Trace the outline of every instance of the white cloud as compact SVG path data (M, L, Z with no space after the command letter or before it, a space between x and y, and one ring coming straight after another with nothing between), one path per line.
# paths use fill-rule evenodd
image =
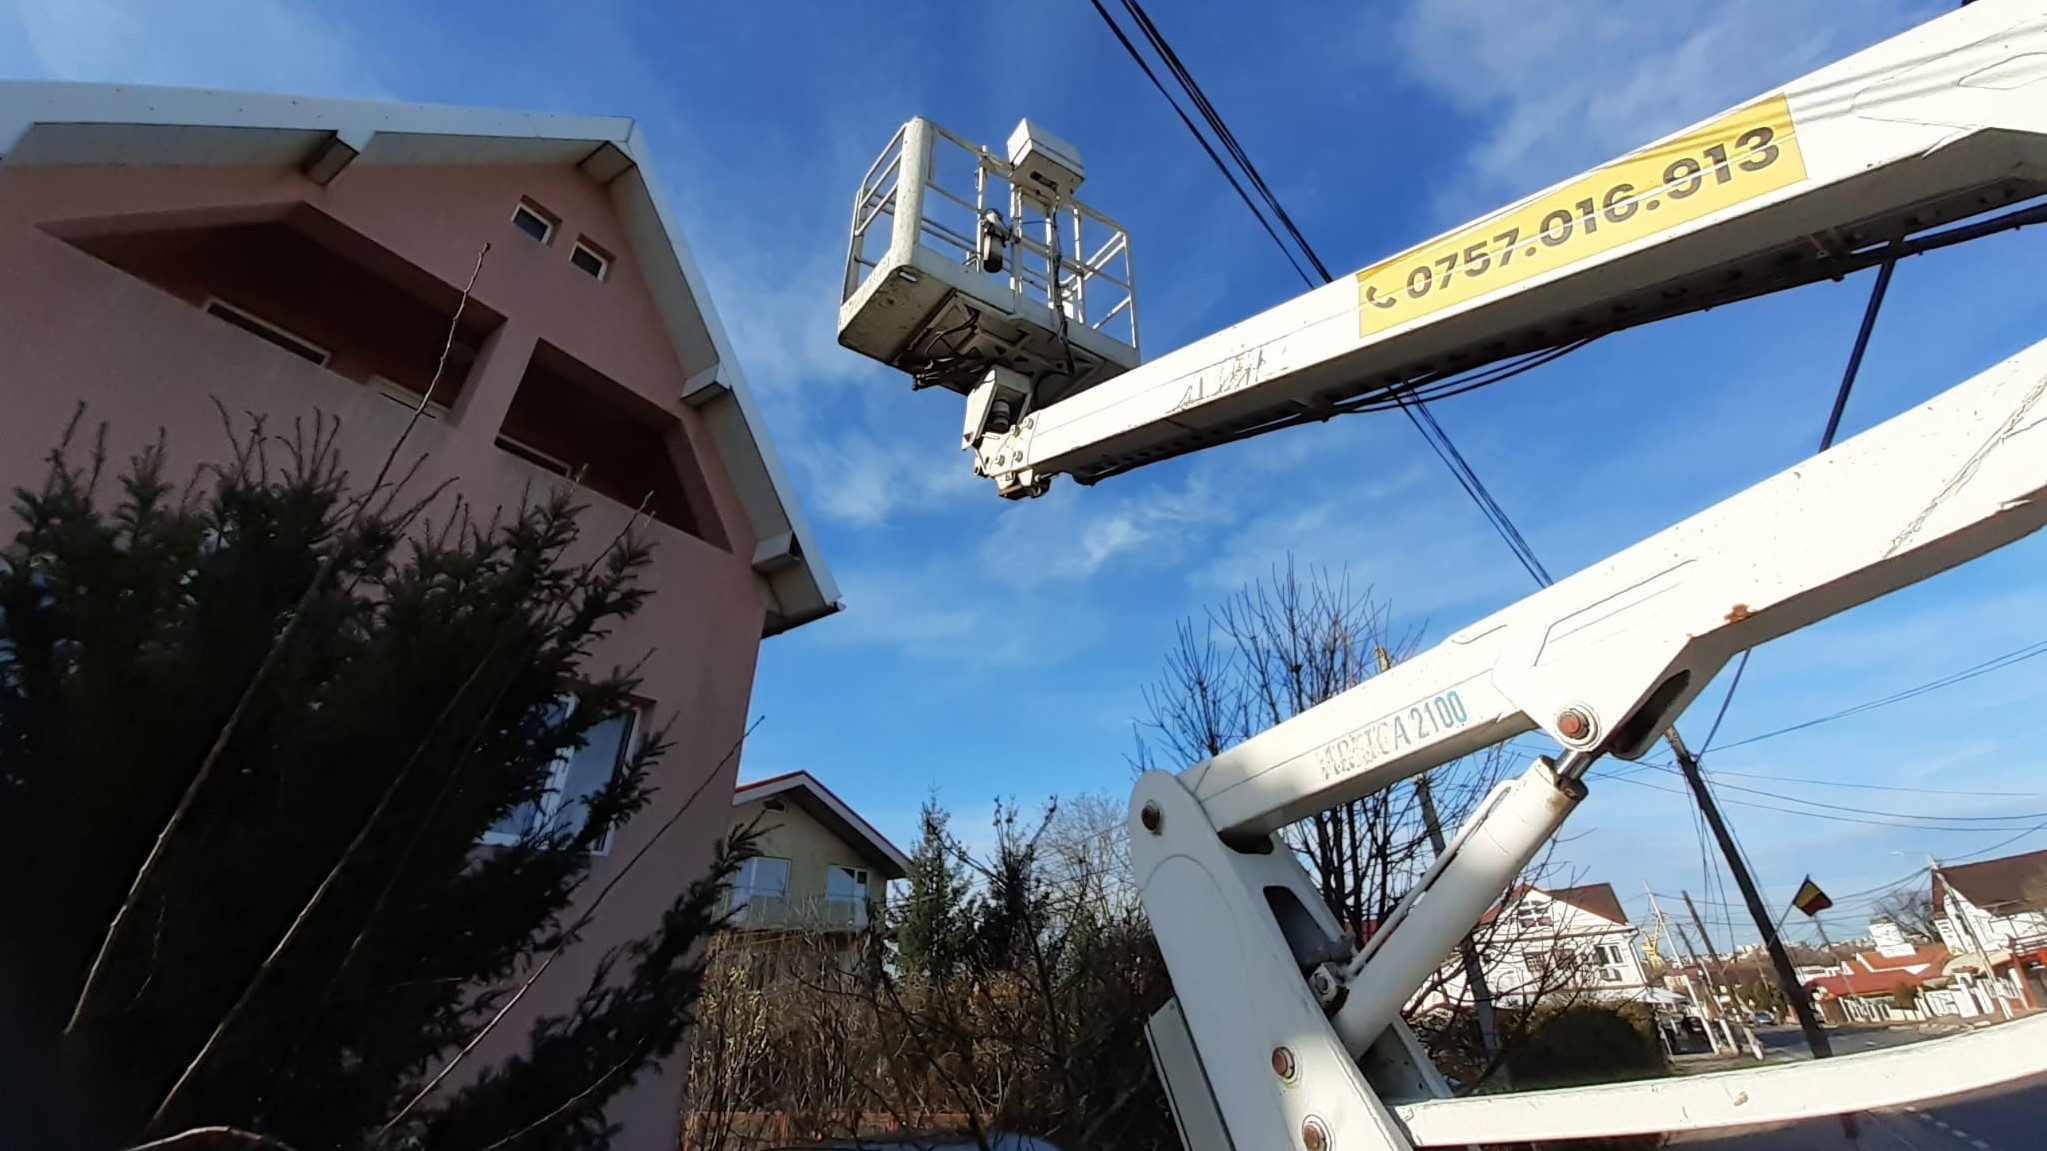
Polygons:
M1496 206L1501 197L1529 192L1784 83L1947 9L1915 0L1866 0L1848 19L1837 0L1663 0L1652 4L1624 4L1603 0L1557 0L1534 9L1488 0L1413 0L1397 26L1398 59L1407 72L1482 126L1444 208L1459 216Z
M1320 478L1311 486L1296 475L1292 484L1273 487L1274 496L1262 507L1247 510L1242 528L1216 546L1210 559L1190 572L1190 582L1213 597L1270 576L1274 565L1291 555L1299 565L1345 571L1357 589L1371 588L1375 599L1390 606L1403 626L1427 623L1438 636L1526 593L1531 587L1481 516L1407 428L1388 423L1321 445L1330 454L1360 461L1353 469ZM1358 444L1375 441L1376 451L1360 451Z
M886 650L920 663L953 665L994 673L1055 666L1096 645L1106 631L1107 621L1098 605L1082 597L1018 596L988 580L977 562L942 551L923 566L841 564L837 572L849 609L816 633L820 643Z
M802 464L809 476L807 503L835 521L858 527L871 527L885 522L898 512L936 507L988 484L973 475L970 462L941 438L925 438L899 430L879 431L860 425L829 431L816 420L806 420L800 448ZM985 497L992 501L992 486Z
M744 255L733 255L733 244L714 245L724 256L706 260L706 275L714 289L718 310L731 335L750 382L763 396L778 400L799 399L814 403L820 391L840 391L856 383L876 386L885 369L837 343L836 325L843 254L821 234L807 254L799 244L746 245Z
M177 4L145 0L15 0L12 4L38 68L52 79L200 86L367 98L388 96L368 48L343 24L312 5L289 0L215 0Z
M979 550L991 577L1017 589L1034 589L1053 582L1088 580L1114 563L1130 568L1155 568L1177 561L1203 545L1240 515L1241 491L1225 491L1206 471L1190 471L1180 483L1130 480L1130 494L1116 495L1113 488L1088 490L1064 481L1046 496L1010 507Z

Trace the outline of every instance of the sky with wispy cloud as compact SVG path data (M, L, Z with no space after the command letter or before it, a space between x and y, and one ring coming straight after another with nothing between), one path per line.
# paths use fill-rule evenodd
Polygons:
M1127 789L1133 720L1177 624L1287 558L1341 569L1436 638L1530 591L1526 576L1405 420L1369 415L1284 433L1018 504L999 501L957 454L959 406L835 345L834 326L847 222L859 176L903 120L924 114L966 137L998 144L1026 114L1075 143L1087 158L1087 199L1132 233L1146 349L1154 356L1291 297L1302 285L1084 0L1013 4L775 0L722 5L624 0L316 4L305 0L0 0L0 75L211 86L637 117L840 582L849 610L764 648L745 775L809 768L898 839L912 837L917 806L932 790L972 823L998 799ZM1371 4L1181 0L1153 13L1330 267L1353 269L1936 15L1952 5L1921 0L1551 0L1388 0ZM1797 461L1814 448L1870 285L1868 274L1611 337L1545 368L1436 409L1553 573L1572 572ZM1929 852L1961 858L2047 821L2047 661L2037 659L1887 708L1707 756L1768 896L1781 907L1806 873L1845 896L1910 874ZM1722 745L1857 705L2047 637L2046 541L2036 539L1757 651L1720 733ZM2047 335L2047 299L2034 288L2047 237L2022 231L1901 265L1843 432L1877 423ZM1692 810L1662 769L1600 771L1561 851L1575 877L1611 881L1639 918L1645 886L1698 896L1717 936L1750 934L1724 912L1732 889L1706 885ZM1684 724L1697 745L1720 697L1717 686ZM1833 934L1855 934L1866 902L1843 898Z

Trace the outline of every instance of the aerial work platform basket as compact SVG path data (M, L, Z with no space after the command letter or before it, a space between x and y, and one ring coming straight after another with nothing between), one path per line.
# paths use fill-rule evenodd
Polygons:
M839 319L840 344L910 374L917 387L941 386L967 396L997 367L1028 380L1033 405L1050 404L1113 377L1139 363L1135 291L1127 234L1119 224L1072 198L1084 175L1077 151L1026 120L1011 134L1006 157L974 144L920 117L902 126L864 178L855 204Z

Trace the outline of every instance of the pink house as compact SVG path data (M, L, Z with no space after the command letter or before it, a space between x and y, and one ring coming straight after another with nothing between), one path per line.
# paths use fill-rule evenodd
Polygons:
M110 446L118 460L166 431L175 472L216 456L226 444L217 409L267 413L274 428L318 411L341 418L343 460L357 477L372 475L431 379L464 284L476 278L432 412L407 441L407 458L425 453L418 490L445 482L485 510L579 467L593 493L585 535L608 540L647 497L656 545L651 602L596 660L607 666L653 651L644 668L648 710L691 734L665 759L656 808L620 834L594 877L601 885L673 804L711 777L694 809L610 897L579 962L560 962L498 1036L517 1043L533 1013L556 1012L588 980L589 962L608 941L641 935L726 829L737 759L724 757L742 734L760 640L839 610L837 595L632 121L174 89L0 82L0 344L8 353L0 410L0 486L39 483L46 454L81 399L91 421L111 420ZM674 1148L683 1059L617 1104L625 1149Z

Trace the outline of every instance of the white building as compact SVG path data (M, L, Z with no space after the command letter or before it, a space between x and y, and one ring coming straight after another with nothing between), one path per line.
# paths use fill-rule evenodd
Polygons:
M1979 999L1992 995L2017 1007L2047 1007L2047 849L1949 867L1943 865L1931 883L1936 928L1953 956L1946 967L1949 974L1982 976L1987 966L1990 979L1978 992Z
M1482 970L1495 1002L1504 1007L1523 1007L1541 998L1562 995L1608 1000L1641 1000L1649 991L1639 928L1632 924L1609 883L1543 890L1526 884L1507 895L1484 919L1476 933ZM1461 960L1452 955L1435 982L1418 994L1416 1007L1427 1010L1467 1005L1471 1000Z

